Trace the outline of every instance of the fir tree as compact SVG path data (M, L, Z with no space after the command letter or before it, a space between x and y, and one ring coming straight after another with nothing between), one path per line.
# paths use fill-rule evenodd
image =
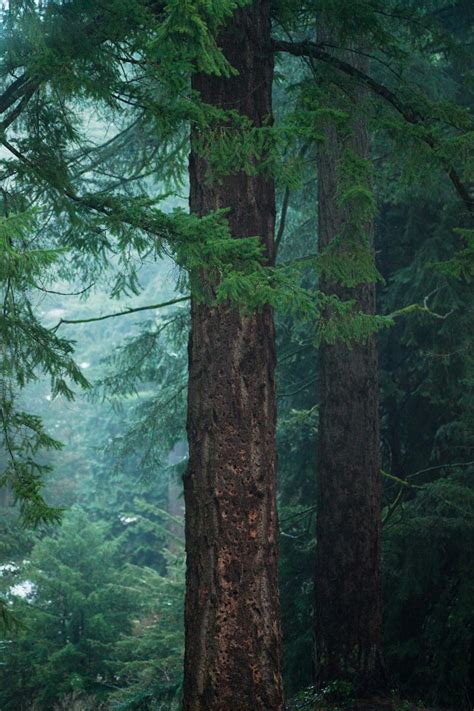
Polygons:
M296 329L295 340L303 348L305 327L329 348L355 354L362 346L345 347L338 342L369 339L380 326L413 317L413 331L404 331L405 347L423 341L427 317L443 324L438 346L455 338L443 300L469 302L459 286L432 294L429 277L407 303L394 288L385 302L387 318L365 313L345 298L376 277L371 253L360 228L372 219L372 197L364 182L366 164L348 151L341 158L337 189L345 216L360 207L362 219L347 221L352 233L343 250L339 239L333 247L296 265L290 245L289 263L275 270L261 244L272 231L251 221L232 191L232 205L223 196L226 186L267 185L268 202L258 217L273 219L270 174L285 184L281 224L292 210L289 186L306 147L328 130L351 142L345 109L352 103L340 97L371 92L374 124L388 146L397 146L396 161L385 163L388 172L401 169L393 195L404 180L418 196L434 186L444 201L450 184L458 199L444 249L437 249L431 273L420 255L399 276L402 291L421 273L443 275L449 284L472 276L470 165L472 126L465 87L454 98L438 92L437 80L463 61L462 43L469 40L468 22L457 39L451 33L465 4L444 8L438 1L420 4L331 2L274 5L275 37L271 44L267 26L259 69L270 66L270 52L298 55L329 84L336 82L337 105L321 106L321 94L312 77L303 85L303 109L274 130L267 107L254 126L240 105L231 110L205 91L238 84L239 61L219 49L219 44L234 46L226 33L218 35L224 21L232 28L234 3L182 5L178 3L91 3L78 0L66 3L13 3L5 16L2 111L5 190L3 197L6 267L4 278L3 428L9 463L4 480L22 503L24 519L32 524L57 517L40 493L46 462L39 450L57 447L36 417L19 406L22 388L44 370L52 379L55 394L71 396L71 384L87 386L72 358L72 344L63 336L66 325L88 319L64 319L49 328L40 320L35 299L60 276L75 275L85 292L93 279L102 279L111 261L117 274L110 291L117 296L138 291L137 262L169 252L189 275L180 277L180 287L192 286L195 357L190 400L196 414L207 408L193 433L193 411L189 416L191 439L206 426L215 434L227 399L214 395L219 371L204 393L195 387L218 368L219 354L203 346L208 327L220 331L223 324L260 324L266 349L257 365L267 364L272 403L272 331L268 303L287 309L286 323L303 314L302 333ZM432 497L459 506L467 483L435 481L413 486L402 475L427 468L405 454L415 447L423 460L442 451L442 464L457 464L444 454L465 439L459 432L473 419L463 404L461 418L447 400L441 408L433 393L433 417L423 424L423 438L401 431L399 439L390 432L385 521L392 526L392 560L407 560L410 571L419 570L400 542L404 535L403 511L419 525ZM150 176L159 173L169 189L179 181L188 150L188 123L193 125L193 215L165 212L155 197L164 190ZM405 396L399 392L413 381L428 387L420 374L430 360L408 347L407 382L388 368L395 381L386 418L404 423ZM294 421L308 427L303 443L315 435L313 403L291 394L314 381L313 364L306 380L285 393L304 410L285 417L282 428L291 434ZM88 110L99 110L118 132L101 145L90 145L83 117ZM339 48L313 41L315 10L325 9ZM258 371L244 359L230 375L240 393ZM346 51L363 34L372 55L369 67ZM317 296L305 270L315 264L323 289ZM470 382L469 360L452 356L465 382ZM426 649L435 650L440 628L427 616L435 633L426 637ZM146 502L134 503L134 513L157 520ZM135 311L127 308L91 317L92 322ZM160 411L152 406L142 412L145 428ZM456 587L447 585L437 599L452 602ZM393 632L402 607L394 605L390 626ZM197 442L192 450L191 474L201 448ZM189 545L202 545L193 526ZM468 525L464 513L456 522L458 532ZM228 300L245 305L240 313L229 307ZM219 210L238 203L241 212L233 213ZM450 581L465 565L461 554ZM137 428L128 442L136 444L143 429ZM468 620L467 606L460 605L459 619ZM411 401L414 414L421 403L419 393ZM453 523L443 508L441 512L447 530ZM157 462L150 456L142 466L150 470ZM224 357L222 378L232 368ZM436 373L447 383L443 368L432 368ZM281 167L282 147L290 165ZM228 469L231 458L226 450L222 460ZM249 500L259 488L243 490ZM450 384L450 397L461 397ZM324 293L336 281L335 293ZM279 694L266 679L266 689ZM208 181L197 182L206 170ZM294 282L303 275L303 288Z
M318 495L315 593L316 637L316 675L321 689L339 680L351 683L356 694L361 696L386 689L382 655L382 609L380 571L380 524L381 492L379 450L377 346L373 335L362 343L321 344L319 356L319 392L320 404L317 476ZM326 128L318 162L318 236L320 252L330 254L333 258L321 275L319 287L327 294L335 294L344 301L352 300L355 310L371 315L375 313L375 282L370 277L348 278L346 266L341 278L333 270L334 261L346 261L352 258L373 262L373 201L370 184L370 147L363 105L366 100L366 91L356 89L348 92L348 102L331 91L332 106L343 107L350 119L347 126ZM328 27L329 17L325 16L318 23L318 42L330 45L341 41ZM356 57L358 46L348 50L353 66L364 69L368 63Z
M271 310L267 304L258 313L241 313L229 304L199 303L194 294L191 316L188 411L189 464L185 479L187 571L185 619L186 627L184 705L185 710L235 708L282 709L281 642L277 580L277 531L275 437L274 334ZM219 38L233 75L225 77L201 73L193 76L193 86L203 101L218 109L231 109L247 118L253 128L263 128L271 119L273 59L266 49L270 38L270 4L258 1L236 13ZM258 234L269 265L274 261L274 189L271 177L238 172L216 179L196 144L200 134L198 126L192 135L193 147L190 163L190 204L192 212L202 216L219 208L228 210L230 230L236 241ZM218 283L216 273L208 269L200 274L201 285L211 297Z
M16 605L21 611L22 628L12 637L3 652L2 676L1 693L2 708L9 709L27 708L34 704L40 709L50 709L64 697L74 693L86 696L95 695L98 701L106 696L114 685L113 668L109 660L114 645L122 635L131 630L131 615L141 607L133 587L133 577L117 568L114 561L118 543L106 539L106 527L99 523L90 523L85 512L78 508L69 512L61 528L37 542L33 548L30 560L21 565L17 581L10 589L10 596L21 594L23 598Z

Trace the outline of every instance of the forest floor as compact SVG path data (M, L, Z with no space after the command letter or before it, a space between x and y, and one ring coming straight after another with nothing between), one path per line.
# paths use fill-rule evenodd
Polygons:
M376 697L368 699L350 700L335 702L331 702L324 700L318 700L315 705L311 708L311 711L454 711L449 709L438 709L403 700L389 698Z

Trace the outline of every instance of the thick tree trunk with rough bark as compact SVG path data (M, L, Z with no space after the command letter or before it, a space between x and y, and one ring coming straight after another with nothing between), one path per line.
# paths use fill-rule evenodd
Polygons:
M376 337L371 337L367 343L349 345L339 342L334 345L322 345L320 349L320 422L319 426L317 540L315 592L316 600L316 656L318 685L322 687L336 680L350 681L359 695L363 696L384 689L385 681L382 657L382 610L380 572L380 516L381 496L379 456L378 368ZM319 249L323 250L342 234L350 216L338 200L338 172L343 151L348 149L363 159L370 159L369 141L363 116L358 110L365 90L354 88L352 92L353 110L349 133L329 124L325 130L325 142L320 151L318 161L319 201ZM336 295L342 299L355 299L355 310L375 314L375 284L363 284L350 289L322 277L320 287L323 292ZM363 69L364 60L359 54L347 52L345 59ZM323 27L319 33L319 41L329 35ZM372 242L373 225L369 223L366 227Z
M254 315L244 315L226 305L210 306L192 300L192 327L189 348L189 384L188 411L189 467L185 481L187 569L185 615L186 638L185 651L184 711L277 711L283 708L281 678L281 640L278 599L275 428L276 413L274 373L275 355L273 319L269 307ZM195 75L193 86L207 103L245 113L257 127L270 118L273 62L268 46L270 35L269 2L255 2L252 6L238 11L220 39L225 55L240 75L229 78ZM229 208L228 218L234 238L260 235L270 263L273 259L274 219L274 185L270 179L241 173L210 182L205 159L193 151L190 161L190 205L193 212L202 216L219 208Z

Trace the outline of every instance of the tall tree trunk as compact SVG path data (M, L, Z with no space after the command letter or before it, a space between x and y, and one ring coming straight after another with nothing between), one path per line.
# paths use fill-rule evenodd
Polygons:
M191 336L189 346L189 382L188 411L189 467L185 481L187 569L185 615L186 640L185 651L184 711L270 711L283 709L281 678L281 637L279 621L275 435L275 353L273 320L270 308L252 315L244 315L226 305L208 306L193 300ZM258 127L271 116L273 60L268 48L270 36L269 3L265 0L235 13L233 21L219 39L225 55L239 74L230 78L200 75L193 77L193 86L208 104L240 111ZM193 151L190 160L190 204L192 212L201 215L226 207L233 237L260 235L270 264L274 257L274 187L271 179L239 173L212 183L205 160Z
M316 567L315 588L317 680L320 687L336 680L350 681L360 696L383 690L385 683L382 656L382 608L380 575L381 495L379 453L378 364L376 337L371 337L367 342L348 345L338 341L335 345L323 344L320 348L320 412L317 483L318 491ZM340 183L339 171L343 152L349 150L359 158L370 159L370 145L363 115L358 109L364 99L364 89L354 87L350 90L353 103L349 131L328 124L325 129L325 140L318 157L319 207L319 249L323 250L344 233L351 219L350 209L342 205L338 198ZM375 314L375 284L367 283L349 289L323 276L319 287L324 293L355 301L355 310ZM348 51L345 59L364 70L365 58ZM324 27L318 29L318 39L333 45L338 43ZM374 225L367 223L366 228L372 246ZM348 249L343 240L338 249Z

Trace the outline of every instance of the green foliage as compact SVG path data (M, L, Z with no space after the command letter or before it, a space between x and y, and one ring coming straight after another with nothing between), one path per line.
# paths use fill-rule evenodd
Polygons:
M100 4L79 0L72 3L16 4L7 10L2 28L3 151L0 163L9 184L2 192L3 217L0 222L0 274L3 296L0 332L2 339L2 434L11 462L2 474L2 484L11 483L27 524L57 519L59 511L50 510L41 493L42 482L49 469L42 452L60 445L46 433L37 415L13 407L19 392L44 374L51 379L51 396L73 398L73 386L88 388L87 380L73 358L73 344L42 323L37 301L60 278L90 284L106 275L114 299L140 292L137 263L171 252L182 268L193 274L204 268L219 274L257 264L261 256L255 239L237 243L230 239L223 215L210 216L201 221L178 210L168 214L158 208L162 186L182 184L188 119L212 114L189 91L189 77L192 61L208 71L229 73L229 68L217 47L215 34L237 6L234 2L188 3L184 15L182 3L171 3L161 8L122 0ZM90 136L108 122L112 135L104 140ZM92 131L86 114L92 110L99 120ZM198 278L191 277L198 295Z
M217 33L222 26L232 15L238 7L246 4L248 0L171 0L164 6L164 19L154 41L160 47L160 51L169 58L178 54L181 58L184 46L191 69L191 61L196 60L197 68L204 73L228 76L235 72L221 52L216 41Z
M469 706L469 674L465 662L471 637L466 632L472 618L472 570L466 562L467 550L471 545L472 513L471 433L472 367L470 340L472 329L472 295L470 287L449 264L458 250L455 230L459 222L459 206L448 195L440 206L437 187L414 204L412 194L407 194L396 204L387 204L383 217L383 252L381 270L386 282L382 295L387 310L415 302L426 305L397 322L391 333L382 334L381 346L382 382L382 435L384 468L402 478L409 486L385 479L385 548L384 563L388 665L404 697L426 698L428 703L464 708Z
M358 107L373 127L375 170L346 149L338 167L339 201L350 216L338 240L316 257L314 151L329 123L350 143L351 78L317 61L278 60L276 125L249 126L243 117L204 105L189 87L193 69L230 77L233 71L218 48L217 34L240 3L231 1L73 2L12 3L2 17L1 176L5 181L0 222L2 453L2 559L14 567L1 572L0 624L9 642L0 644L0 707L7 709L64 707L170 709L180 701L183 579L179 520L169 511L186 458L183 443L188 309L113 330L108 320L92 333L79 326L77 355L85 348L98 361L106 347L123 343L94 373L99 393L116 409L111 414L103 403L72 402L73 390L89 384L75 361L74 344L40 312L45 291L69 283L89 297L87 314L98 315L103 297L143 299L142 284L160 289L148 270L159 272L158 260L170 254L179 267L178 286L198 299L251 311L269 304L277 309L281 552L281 593L285 639L285 683L290 697L307 687L294 706L312 703L311 623L315 500L314 454L317 431L317 343L362 341L380 330L382 374L382 446L384 477L385 567L388 655L396 683L409 694L460 707L469 705L468 659L472 642L472 487L473 363L472 354L472 230L466 205L452 199L446 175L467 184L473 175L471 92L472 9L468 3L324 0L313 3L276 2L273 7L276 36L313 37L315 15L323 11L343 46L331 49L338 57L351 58L354 39L364 36L372 78L388 91ZM281 194L278 267L266 268L257 236L232 240L224 211L199 219L180 210L190 123L201 133L195 147L207 158L213 180L236 171L274 175ZM352 300L320 295L317 282L320 277L349 289L378 280L381 317L358 313ZM66 514L63 528L41 533L31 553L31 540L4 516L12 497L18 499L24 523L55 522L61 509L80 500L85 510ZM377 266L368 247L367 224L377 219ZM11 589L28 579L34 586L26 600L18 599ZM56 399L48 412L44 377ZM54 432L67 443L61 454ZM11 628L14 615L25 625Z
M349 682L340 679L336 679L321 689L318 695L318 700L321 699L325 707L330 711L340 711L353 705L355 694L353 685Z
M282 313L287 313L310 324L314 330L314 338L316 342L334 343L341 340L349 344L356 342L364 342L375 332L393 325L392 316L374 316L357 310L355 299L343 300L336 296L317 291L311 291L297 283L301 280L297 275L311 263L315 263L318 272L320 263L319 258L304 259L288 266L283 265L272 268L259 267L257 271L240 274L232 271L216 288L217 303L229 301L240 306L247 311L260 309L269 304ZM362 272L366 276L372 272L362 271L363 266L359 260L351 256L347 259L332 260L332 270L345 274L344 280L350 282L355 271L361 279ZM326 254L322 255L322 264L326 263Z
M463 229L459 228L454 231L462 238L465 243L465 247L457 252L455 256L451 259L433 264L433 267L446 276L466 281L471 282L474 276L474 230L470 229Z
M274 161L274 151L277 138L277 133L272 126L256 127L251 124L250 120L233 112L228 115L227 122L222 125L202 131L196 138L193 146L198 153L207 159L210 168L209 175L210 180L217 181L224 176L244 172L249 175L254 175L271 172L271 166Z
M316 687L311 686L299 692L292 698L290 707L288 708L292 711L297 711L305 709L309 709L313 710L315 707Z
M39 417L14 409L13 401L2 399L1 413L3 438L9 458L0 478L0 487L6 487L10 486L16 502L20 503L20 512L24 523L33 527L43 523L57 522L61 514L61 510L50 507L43 497L41 491L44 484L44 477L52 470L49 466L38 462L35 458L39 451L57 450L61 448L61 444L46 434Z
M370 336L382 329L387 328L393 325L393 318L384 316L373 316L360 311L354 311L354 301L342 301L332 296L327 296L323 298L324 314L318 326L320 330L320 340L332 344L342 340L350 346L353 342L366 342Z
M375 266L373 253L368 244L349 243L341 238L336 238L318 256L319 273L330 281L351 288L364 283L373 283L380 280L380 275Z
M176 213L176 218L181 229L182 241L176 244L176 262L186 269L189 275L193 292L198 299L213 300L215 285L227 277L232 278L236 275L245 274L259 266L262 259L263 248L256 236L235 239L231 236L224 209L200 218L194 215L188 215L181 211Z
M67 513L61 529L35 543L30 560L23 565L21 571L24 580L30 581L28 597L15 605L22 617L23 629L15 634L3 654L3 664L0 673L9 683L2 682L0 696L2 708L13 709L28 699L40 708L48 709L63 696L76 691L104 696L114 679L108 658L115 641L131 628L130 616L137 607L131 576L115 567L116 543L106 539L106 528L103 524L90 522L86 513L77 508Z
M0 408L2 440L8 455L8 460L0 477L0 487L10 485L16 500L20 502L23 519L28 525L57 520L60 512L49 507L41 493L44 475L49 472L49 467L38 458L41 452L59 448L61 444L46 433L39 418L17 407L14 393L17 388L22 388L36 379L38 371L50 377L52 396L62 395L70 399L73 395L66 378L79 386L87 387L87 381L70 356L72 347L70 343L51 334L39 321L32 309L28 297L28 292L39 275L46 277L47 270L55 263L58 255L54 250L32 249L27 247L30 232L37 228L35 216L28 212L5 217L0 223L0 246L3 307L0 319L1 352Z
M31 284L33 278L43 274L57 259L59 253L55 250L39 249L26 249L26 237L36 228L38 216L31 211L0 217L0 255L1 259L0 278L18 286Z
M389 643L387 651L393 668L409 681L405 690L413 695L425 688L434 702L464 705L468 698L469 659L471 639L469 628L472 617L472 601L474 582L470 553L473 543L474 497L472 486L472 469L462 471L454 469L448 475L424 486L416 496L404 504L387 531L385 552L386 586L391 592L386 624Z
M14 630L19 624L19 619L12 614L4 600L0 600L0 632L3 634L7 634Z
M136 622L131 635L122 639L117 645L115 669L125 690L112 695L110 704L113 709L127 710L138 709L170 710L178 708L182 684L182 662L184 651L184 637L182 607L184 592L184 559L181 555L173 555L168 552L166 576L161 576L152 569L131 569L140 581L142 606L140 620Z

